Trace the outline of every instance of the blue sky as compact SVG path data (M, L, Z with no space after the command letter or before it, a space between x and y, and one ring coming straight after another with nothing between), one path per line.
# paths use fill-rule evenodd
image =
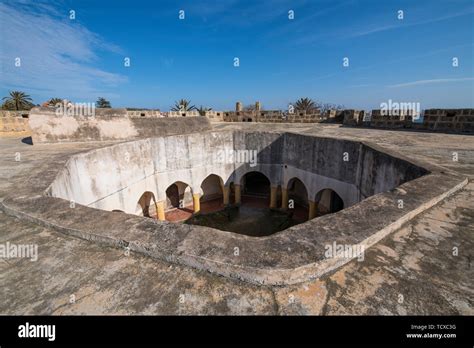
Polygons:
M31 95L37 104L54 96L82 102L94 102L99 96L106 97L116 107L136 107L169 109L178 98L189 98L194 104L212 107L217 110L233 109L237 100L249 105L259 99L266 109L286 108L288 103L305 96L321 101L342 104L347 107L371 109L390 99L401 102L420 102L422 109L437 107L474 107L474 2L470 0L273 0L156 0L100 0L43 1L39 0L0 0L0 28L2 35L0 42L0 93L3 97L11 90L22 90ZM129 56L131 67L124 67L124 58ZM458 58L459 67L452 67L453 56ZM16 57L21 57L21 67L15 67ZM240 67L234 67L234 57L239 57ZM344 57L349 58L349 67L342 66ZM69 19L70 9L75 11L76 19ZM179 19L179 10L185 10L185 19ZM403 21L397 18L399 9L403 11ZM294 20L287 18L290 10L294 11Z

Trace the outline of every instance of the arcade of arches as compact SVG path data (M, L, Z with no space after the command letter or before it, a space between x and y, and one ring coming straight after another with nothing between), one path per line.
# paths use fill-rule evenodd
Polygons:
M168 221L179 222L187 220L197 213L207 214L220 211L231 206L244 206L256 208L268 208L288 213L290 217L299 223L327 214L336 212L344 208L344 202L336 192L329 188L321 190L314 197L310 197L304 183L299 178L293 177L284 185L273 186L268 178L260 172L255 171L244 174L238 183L232 182L226 185L221 177L212 173L202 181L199 192L194 192L188 184L177 180L167 188L165 194L166 200L157 200L154 193L148 191L143 193L138 201L137 210L144 216Z

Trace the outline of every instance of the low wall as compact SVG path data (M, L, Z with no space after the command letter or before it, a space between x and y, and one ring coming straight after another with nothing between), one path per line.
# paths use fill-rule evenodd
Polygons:
M430 109L425 111L423 122L423 129L438 131L446 131L467 132L474 133L474 109ZM418 124L414 126L418 129Z
M362 110L347 109L349 110L344 110L343 115L343 123L344 125L353 126L359 126L363 124L363 120L365 112Z
M21 110L17 111L13 110L0 110L0 118L5 117L27 118L28 118L29 112L31 111L27 110Z
M131 110L127 109L127 115L130 117L165 117L164 114L162 114L160 110Z
M33 144L44 143L67 142L100 141L127 140L159 136L193 133L209 130L211 126L209 120L204 117L163 118L155 117L130 117L126 109L95 109L95 116L57 116L54 108L46 108L42 107L31 109L29 117L29 123L32 133Z
M474 133L474 109L426 109L422 117L423 122L414 122L414 118L411 112L407 112L399 114L384 114L379 110L372 110L370 121L366 123L356 119L352 114L348 114L344 121L344 125L349 126L370 126L371 128L392 129L409 129L448 132L467 133Z
M222 121L227 122L246 122L281 123L315 123L320 122L326 119L326 115L322 115L318 109L316 112L308 114L305 112L295 110L293 114L284 113L280 110L271 110L249 111L243 110L245 111L227 111L223 113Z
M2 111L0 114L0 136L20 136L25 135L25 136L30 134L30 130L28 120L29 119L21 116L24 115L29 115L22 111Z
M0 117L0 136L5 135L18 135L29 134L30 130L28 123L28 119L20 117Z

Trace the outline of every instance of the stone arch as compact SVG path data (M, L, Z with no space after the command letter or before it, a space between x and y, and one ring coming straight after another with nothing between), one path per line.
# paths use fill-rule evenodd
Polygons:
M330 188L326 188L319 191L316 195L315 200L317 211L318 216L327 214L334 213L343 209L344 207L344 201L337 192Z
M166 202L165 207L167 210L177 208L183 208L193 203L192 191L191 186L181 181L177 181L167 187L166 191Z
M228 188L224 188L223 179L219 176L215 174L210 174L203 180L200 187L201 191L201 194L199 199L201 203L201 211L206 212L210 212L220 210L224 208L224 194L227 194L227 203L228 205Z
M303 181L296 177L292 177L288 182L286 188L286 192L283 193L282 201L282 208L285 209L289 209L295 220L304 221L308 220L309 206L309 199L308 190L306 186ZM288 202L283 202L285 198Z
M276 195L276 188L272 187L270 179L266 175L259 171L249 171L243 175L240 179L240 185L242 194L242 198L241 200L242 204L253 205L259 207L268 206L277 199L273 196Z
M217 197L218 196L222 196L223 179L218 175L216 174L210 174L203 180L200 186L202 193L201 199L204 201L207 199L213 199Z
M292 177L287 183L286 188L288 192L288 197L289 199L293 199L300 204L304 206L308 206L308 198L309 200L308 190L306 186L301 179L300 179L296 177Z
M155 196L152 192L148 191L145 191L141 196L138 201L136 206L140 208L136 210L141 210L141 214L145 217L152 217L156 213L155 209L156 199L155 201Z
M237 166L226 182L230 182L233 181L235 185L241 185L245 184L244 181L244 177L248 174L254 172L261 173L269 180L272 187L278 187L281 183L281 170L272 165L271 166L265 165L257 164L253 166L249 163L243 163ZM243 186L242 187L242 193L243 191Z
M249 171L242 176L240 180L240 184L242 188L242 193L245 195L268 196L270 193L271 182L269 178L263 173L259 171Z

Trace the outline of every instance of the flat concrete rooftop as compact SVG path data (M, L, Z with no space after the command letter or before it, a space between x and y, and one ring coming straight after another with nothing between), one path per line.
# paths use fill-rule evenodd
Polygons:
M5 314L314 314L319 315L344 314L474 314L474 272L471 264L474 250L474 184L470 182L463 188L413 219L366 251L364 261L353 260L321 278L291 285L258 285L225 277L194 268L144 256L134 252L130 253L66 235L50 227L38 225L27 218L15 217L0 212L0 243L38 244L39 257L36 263L26 259L0 259L0 313ZM470 180L474 178L474 136L348 128L335 125L311 124L225 124L213 124L214 130L288 131L297 133L370 142L398 152L410 158L438 166ZM108 143L78 143L29 145L16 138L0 139L0 199L16 194L23 194L22 187L33 185L48 186L45 176L36 174L47 172L51 163L63 161L73 154L103 146ZM453 255L453 247L459 248L458 256ZM453 161L453 153L457 154L458 161ZM73 304L70 300L71 294L76 298ZM20 162L14 159L20 153Z

